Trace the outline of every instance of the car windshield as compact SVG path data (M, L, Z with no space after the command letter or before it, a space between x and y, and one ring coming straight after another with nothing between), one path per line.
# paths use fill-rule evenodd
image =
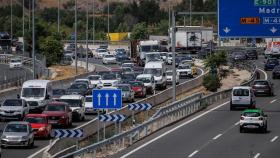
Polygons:
M267 62L270 63L278 63L278 60L276 59L268 59Z
M112 55L106 55L105 58L114 58L116 56Z
M243 116L248 117L259 117L260 115L260 113L256 112L245 112L244 111Z
M132 63L126 63L122 64L122 67L129 67L133 68L134 66L134 64Z
M190 69L190 65L180 65L179 64L178 69Z
M104 74L102 77L103 80L116 80L117 79L115 74Z
M255 80L254 85L268 85L268 82L266 81L256 81Z
M172 54L170 53L169 52L168 57L172 57Z
M83 83L88 84L88 81L82 80L76 80L75 83Z
M22 95L22 97L44 97L45 89L46 88L23 88Z
M14 99L15 100L5 100L2 106L22 106L22 100L18 100Z
M162 73L162 69L144 69L144 74L151 74L158 77L159 75L160 77Z
M234 89L233 94L233 96L249 96L249 90L247 89Z
M61 112L65 111L65 106L63 105L64 106L60 105L47 105L46 108L45 112L46 111L63 111Z
M135 76L132 74L123 74L121 77L122 80L135 80Z
M132 72L132 69L129 67L124 67L123 66L122 71L127 72Z
M26 124L8 124L5 129L5 132L17 132L15 133L20 132L24 132L22 133L27 132L27 128L28 129Z
M159 50L159 49L158 45L147 45L145 46L140 46L141 52L158 52Z
M142 83L140 82L131 82L129 83L133 86L142 86Z
M87 85L86 84L82 84L76 83L77 84L72 84L69 89L87 89Z
M98 52L103 52L101 53L108 52L104 49L99 49Z
M91 80L98 80L102 77L98 76L89 76L88 79Z
M129 91L130 90L129 86L118 86L118 89L121 89L123 91Z
M173 72L172 71L168 71L166 72L167 76L172 76L173 74Z
M141 81L144 83L150 83L152 81L148 78L139 78L136 80Z
M43 117L26 117L25 120L26 122L33 123L38 123L38 124L42 123L46 123L47 122L45 118Z
M13 59L9 62L14 63L21 62L21 60L19 59Z
M92 102L92 97L86 97L85 100L87 102Z
M59 99L59 101L68 103L71 107L82 107L82 100L78 99Z
M63 89L54 89L53 91L53 95L62 95L66 94L66 91Z

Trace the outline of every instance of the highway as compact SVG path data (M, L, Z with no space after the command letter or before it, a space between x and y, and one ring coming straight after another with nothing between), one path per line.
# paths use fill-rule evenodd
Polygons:
M111 156L115 158L153 158L157 157L164 158L168 158L172 157L177 158L185 158L189 157L198 158L260 158L266 158L279 157L280 153L279 148L280 142L279 138L280 134L279 122L280 116L280 109L279 105L280 99L278 94L280 94L280 80L273 80L275 91L274 90L275 96L271 97L257 97L257 107L262 108L268 116L268 132L264 134L262 133L239 133L239 122L241 111L229 111L229 101L227 100L222 101L196 114L158 132L137 143L115 155ZM262 59L256 62L261 69L263 64L261 61ZM271 80L271 72L267 72L267 77ZM265 74L261 74L261 78L265 78Z
M37 158L42 157L42 153L45 148L49 143L49 140L38 139L40 140L35 140L35 144L34 148L30 149L20 148L14 148L16 147L6 149L2 149L2 157L7 158L14 157L18 157L19 152L22 158L23 157L35 157ZM101 60L92 59L88 60L92 63L96 64L96 68L95 72L104 71L108 70L112 67L118 67L118 65L106 65L104 66L101 61ZM97 116L93 115L87 115L86 118L86 120L82 122L73 122L73 128L77 127L95 118ZM2 131L5 126L6 122L0 122L0 128ZM15 98L16 96L19 92L15 92L10 96L7 97L9 98ZM187 81L189 79L183 79L179 81L181 82L180 83ZM135 101L141 100L143 98L136 98ZM67 87L54 87L57 88L69 88ZM197 75L201 75L201 71L198 71L199 74ZM151 95L147 95L148 98ZM0 100L2 99L4 98L0 98ZM171 85L167 86L170 87ZM126 105L127 103L123 104ZM157 90L156 93L158 92Z
M31 71L28 69L11 69L10 70L9 65L4 64L0 64L0 83L4 81L4 80L8 80L16 78L26 77L24 76L27 75L27 77L32 75Z

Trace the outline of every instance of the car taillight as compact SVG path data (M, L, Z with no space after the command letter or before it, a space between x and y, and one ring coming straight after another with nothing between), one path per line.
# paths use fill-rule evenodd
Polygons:
M259 120L263 120L263 117L260 117Z
M244 120L244 117L239 118L242 120Z

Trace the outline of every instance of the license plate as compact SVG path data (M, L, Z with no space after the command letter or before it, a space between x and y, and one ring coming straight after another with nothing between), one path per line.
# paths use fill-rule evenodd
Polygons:
M49 120L49 123L52 124L56 124L57 122L58 121L53 121Z
M258 92L264 92L264 90L258 90Z
M257 128L257 126L253 125L248 125L245 127L250 128Z

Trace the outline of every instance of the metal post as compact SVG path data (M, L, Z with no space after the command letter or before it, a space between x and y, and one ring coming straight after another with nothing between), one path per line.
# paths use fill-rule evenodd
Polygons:
M88 17L89 19L88 14L89 14L88 9L88 0L87 0L86 4L87 2L86 9L86 15L87 13L86 18L86 71L88 72L89 71L88 68L88 25L89 21Z
M103 140L107 139L106 138L106 127L105 123L106 125L105 121L103 124Z
M192 26L192 0L190 0L189 13L190 11L189 19L190 17L190 26Z
M33 67L33 79L37 78L36 77L35 64L36 64L35 61L35 0L32 0L32 51Z
M75 36L75 70L76 76L78 74L77 61L78 60L77 57L77 0L75 0L75 24L74 29L75 27L75 34L74 32Z
M31 27L31 0L29 0L29 31Z
M109 46L110 36L109 37L110 30L110 16L109 18L110 14L110 4L109 0L107 0L108 7L107 8L107 28L108 26L107 31L107 38L108 44Z
M97 124L97 142L99 142L100 138L100 121L98 121ZM99 108L97 113L98 115L98 119L100 115Z
M93 40L92 38L93 42L93 47L94 47L95 33L95 0L92 0L92 4L93 2L92 6L93 18L93 38L92 36Z
M11 26L10 31L11 31L10 34L11 42L12 44L13 34L13 0L10 0L11 5L10 3L11 6L9 7L11 7L10 10L11 8L10 15L11 13L10 17L11 15L10 20L11 20L10 23L11 21L10 28Z
M201 21L201 26L205 25L204 24L204 16L202 14Z
M118 129L117 122L113 123L115 124L115 135L119 134L118 133L118 131L117 127Z
M23 9L22 15L23 13L22 17L22 21L23 23L22 28L23 32L22 30L23 40L23 49L22 47L23 51L23 55L24 54L25 48L25 39L24 41L25 37L24 39L25 35L25 17L24 10L25 12L24 5L25 0L22 0L22 6L23 4L22 8L23 7L22 11Z
M175 60L175 34L176 29L175 26L175 13L176 12L172 11L172 41L171 39L172 43L172 68L173 72L172 81L172 101L175 102L176 100L176 75L177 71L176 73Z
M135 122L134 111L132 111L132 126L134 126Z
M58 13L57 17L58 15L57 20L57 30L59 34L60 32L60 0L58 0Z

